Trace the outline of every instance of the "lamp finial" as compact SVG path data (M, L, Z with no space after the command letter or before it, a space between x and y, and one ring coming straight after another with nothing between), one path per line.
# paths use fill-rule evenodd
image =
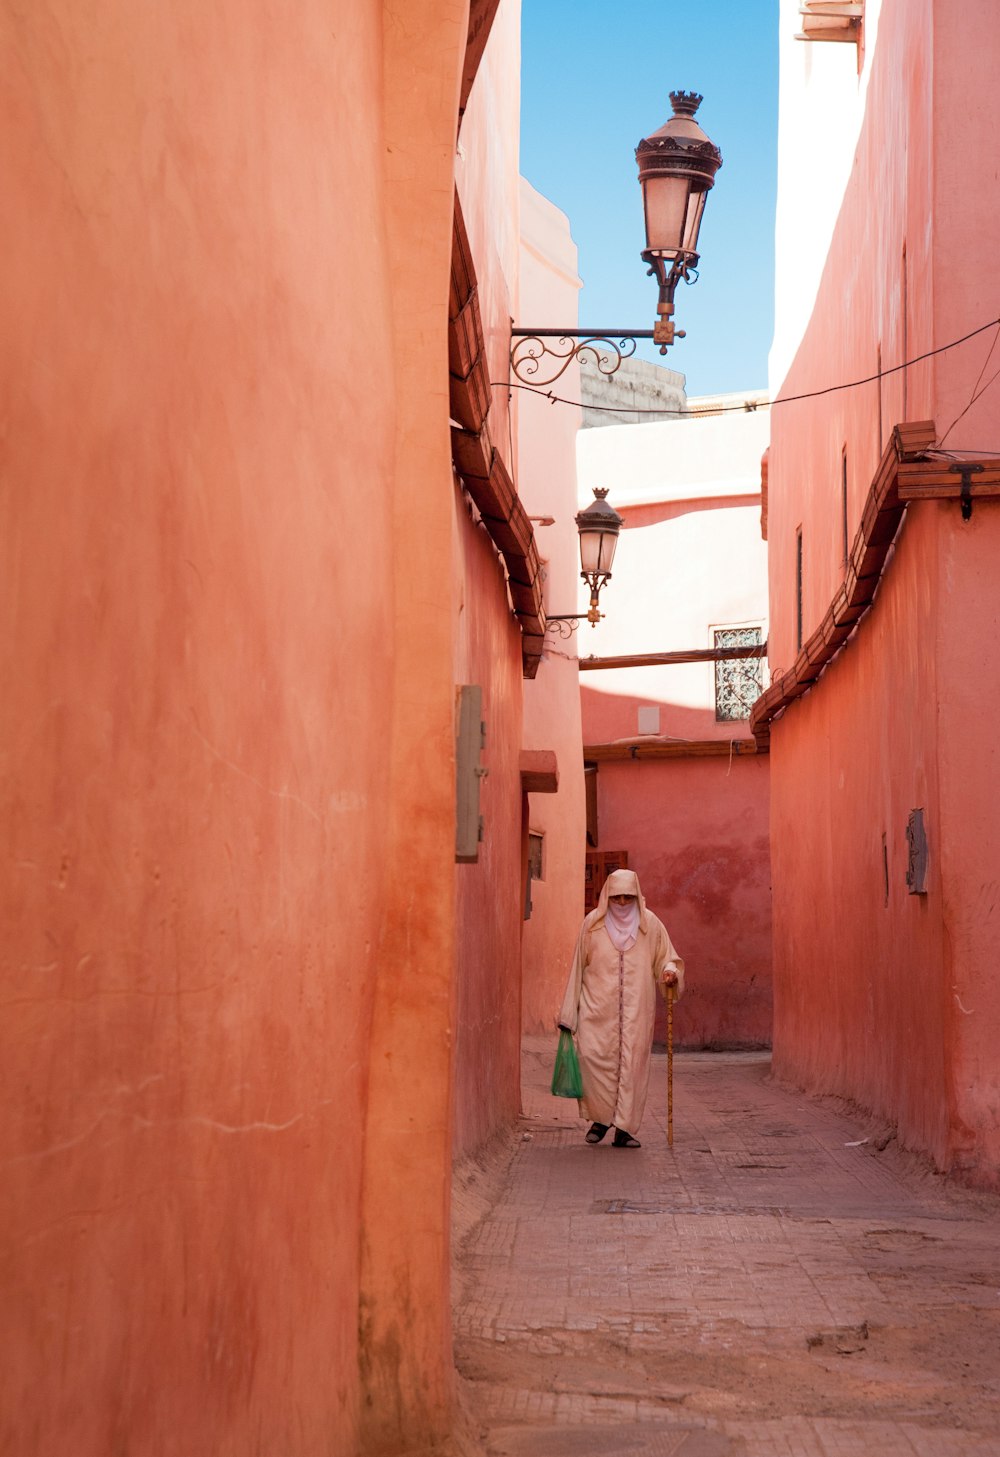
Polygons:
M697 111L704 96L693 91L689 92L683 91L674 91L669 94L675 115L693 117Z

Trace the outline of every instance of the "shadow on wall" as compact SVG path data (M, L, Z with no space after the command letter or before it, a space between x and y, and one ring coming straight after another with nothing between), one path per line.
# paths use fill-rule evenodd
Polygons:
M627 529L633 529L678 519L685 516L728 509L748 509L759 515L760 507L760 496L734 495L713 495L700 499L686 499L679 501L658 502L621 508L626 512Z
M667 701L652 695L626 695L589 686L580 686L584 744L610 743L618 739L649 737L652 742L658 738L731 740L750 737L748 720L718 720L713 709L699 708ZM649 708L658 709L658 732L646 734L639 731L639 710ZM582 679L610 678L611 673L602 671L582 674ZM663 670L628 669L630 676L640 679L645 674ZM711 672L712 664L697 665L701 670Z

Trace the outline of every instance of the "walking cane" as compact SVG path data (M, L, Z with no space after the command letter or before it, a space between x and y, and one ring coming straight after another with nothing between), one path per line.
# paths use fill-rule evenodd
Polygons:
M667 986L667 1073L668 1077L667 1096L667 1129L668 1147L673 1147L673 1007L675 996L675 990L674 986Z

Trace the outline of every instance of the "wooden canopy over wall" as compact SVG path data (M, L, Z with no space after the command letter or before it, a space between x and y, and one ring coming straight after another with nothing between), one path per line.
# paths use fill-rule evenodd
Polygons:
M513 609L522 631L523 676L534 679L540 661L545 627L540 564L533 530L507 466L493 442L488 426L492 397L474 264L457 191L455 197L448 331L451 411L453 465L505 564ZM459 127L494 21L500 0L471 0L458 115Z
M899 526L909 502L932 499L959 499L971 512L973 501L1000 497L1000 461L955 460L932 452L937 433L933 420L895 425L871 485L848 562L845 581L833 599L819 627L804 644L792 668L775 681L752 707L750 725L759 750L767 750L771 721L801 695L810 690L847 641L872 603Z
M448 328L451 414L455 423L452 428L453 464L505 563L511 600L522 631L522 657L524 677L535 678L541 656L545 625L540 564L532 526L507 467L492 440L487 422L491 405L491 391L474 264L459 200L456 192Z

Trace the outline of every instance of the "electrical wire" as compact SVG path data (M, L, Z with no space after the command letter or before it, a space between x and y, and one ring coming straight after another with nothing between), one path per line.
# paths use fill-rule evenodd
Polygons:
M878 381L957 347L991 328L997 328L1000 339L1000 318L994 318L957 339L901 363L866 377L794 395L780 396L773 401L724 406L695 411L653 407L601 406L561 397L542 387L508 381L491 382L491 387L526 390L555 404L560 403L586 409L613 413L671 415L687 418L702 418L734 412L743 413L818 397ZM983 390L998 376L993 375ZM975 389L986 367L985 362ZM970 406L978 396L974 393Z
M943 446L950 433L978 399L1000 374L1000 369L994 372L985 385L980 386L987 367L1000 337L1000 323L980 372L967 405L952 422L941 438L940 445Z
M680 418L706 418L733 411L746 412L769 408L771 403L766 401L758 403L702 409L696 411L672 409L668 407L656 408L634 407L626 405L602 406L558 396L540 387L509 381L492 382L490 387L525 390L554 404L565 404L590 410L620 414L654 414L658 416L670 415Z
M947 450L943 450L938 447L928 448L926 455L935 456L939 455L951 459L958 460L960 456L971 456L976 459L993 456L1000 457L1000 451L993 449L981 449L967 448Z

